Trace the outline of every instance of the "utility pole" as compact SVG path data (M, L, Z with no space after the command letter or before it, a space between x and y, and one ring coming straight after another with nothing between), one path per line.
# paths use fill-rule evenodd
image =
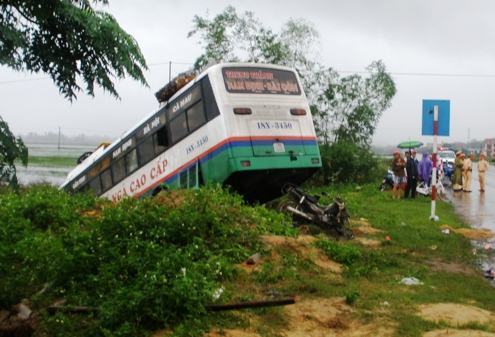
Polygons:
M169 61L169 83L171 80L171 75L172 61Z

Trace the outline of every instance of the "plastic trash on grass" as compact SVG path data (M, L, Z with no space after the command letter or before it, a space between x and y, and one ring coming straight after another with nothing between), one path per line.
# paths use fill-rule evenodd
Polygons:
M423 283L418 279L414 277L405 277L399 282L402 284L409 286L413 286L422 285Z

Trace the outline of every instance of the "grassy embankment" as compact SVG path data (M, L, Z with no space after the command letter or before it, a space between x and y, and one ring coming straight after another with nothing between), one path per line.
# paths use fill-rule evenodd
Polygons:
M330 194L322 198L323 204L338 194L346 200L356 238L350 241L337 241L322 235L314 236L304 235L304 227L295 232L287 218L263 207L243 206L239 199L215 188L177 194L152 200L130 200L114 205L85 196L68 196L58 191L44 188L32 188L20 196L9 194L0 195L0 283L0 307L7 308L25 298L29 299L40 318L35 328L39 336L136 336L165 328L154 336L166 335L173 330L180 335L195 335L204 330L225 330L211 336L319 336L326 332L331 336L420 336L427 331L451 327L495 332L494 320L453 323L447 320L433 321L418 314L421 305L436 303L459 303L495 312L495 291L474 267L475 258L469 240L455 233L443 234L439 226L446 223L455 229L463 226L448 203L438 204L439 223L428 222L429 204L428 199L392 200L388 194L378 192L375 186L369 185L359 190L352 187L315 189ZM206 313L204 308L220 290L224 290L216 303L235 302L297 295L297 304L285 307L222 313ZM61 313L51 317L43 308L62 298L70 305L84 305L98 308L97 314L87 316ZM244 265L247 256L261 252L262 261L253 266ZM410 287L399 282L405 277L417 277L423 284Z

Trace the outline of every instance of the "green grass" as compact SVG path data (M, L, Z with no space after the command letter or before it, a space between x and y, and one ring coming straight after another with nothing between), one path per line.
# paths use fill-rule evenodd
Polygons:
M71 196L59 191L37 187L25 190L20 195L7 193L0 196L0 271L6 277L0 278L0 303L6 308L25 297L30 298L49 280L53 285L49 292L33 299L36 307L42 307L61 297L67 298L71 304L98 306L105 314L89 323L78 317L64 317L72 326L61 327L57 322L62 316L49 317L42 320L46 335L70 333L90 336L115 335L127 336L144 334L162 324L171 324L179 335L198 335L207 327L252 329L264 336L280 336L288 324L282 308L257 309L236 313L205 313L198 308L210 301L212 292L220 286L226 289L220 300L225 303L296 295L301 299L341 297L352 307L354 317L367 322L385 319L394 324L396 337L420 337L425 331L447 327L446 322L434 323L426 321L417 315L417 306L428 303L447 302L470 304L495 312L495 291L476 269L470 241L454 233L447 235L441 233L440 225L445 224L455 228L466 226L455 214L452 204L439 202L437 206L440 222L429 222L430 203L428 199L420 197L415 200L393 200L389 193L380 193L374 184L358 188L354 186L338 186L314 188L311 192L322 194L321 203L330 203L336 195L343 198L353 219L366 218L371 226L382 231L369 237L383 243L378 247L366 247L353 240L338 240L320 235L313 244L331 259L342 264L344 273L336 275L322 269L314 263L314 256L304 254L290 245L266 247L259 243L259 234L273 234L294 238L298 231L291 228L287 218L264 207L251 207L222 190L210 188L187 192L183 203L177 207L147 199L125 201L115 206L84 195ZM251 274L235 266L257 251L263 255L263 263ZM454 264L473 271L470 275L432 268L431 260ZM402 278L412 276L421 280L423 285L411 287L400 284ZM489 331L494 327L470 323L466 327ZM96 217L85 216L84 211L96 209L100 215ZM175 282L174 288L163 287L165 275L167 280ZM187 280L181 270L187 266ZM100 332L101 326L112 331Z
M29 156L28 161L28 165L48 167L75 167L77 164L77 157L49 156Z
M466 226L455 214L452 204L443 202L437 203L437 213L441 219L438 223L429 221L430 201L426 198L420 197L414 200L393 200L390 194L379 192L375 184L359 188L349 186L314 188L312 192L322 194L321 203L330 203L335 196L343 197L353 219L366 218L373 227L384 231L372 237L385 243L378 248L372 248L360 245L354 240L348 241L336 240L321 236L315 244L331 258L344 266L342 278L330 279L306 258L293 251L278 247L274 251L283 258L277 263L267 262L252 277L257 286L245 288L250 292L262 289L275 289L278 294L291 294L306 298L339 296L345 298L362 320L373 320L385 316L396 325L395 336L420 336L426 331L447 326L426 321L416 314L417 306L427 303L449 302L475 305L495 312L495 291L476 268L470 240L456 234L444 235L439 227L444 223L455 228ZM458 265L473 271L470 275L434 269L427 261L439 261ZM421 280L424 285L411 287L400 284L401 278L413 276ZM388 302L385 315L381 310L384 302ZM477 329L489 331L489 327L478 325ZM239 290L235 281L229 286ZM390 236L391 241L385 241L385 236ZM242 296L242 289L235 294ZM278 331L275 325L271 331ZM250 281L243 279L243 284Z

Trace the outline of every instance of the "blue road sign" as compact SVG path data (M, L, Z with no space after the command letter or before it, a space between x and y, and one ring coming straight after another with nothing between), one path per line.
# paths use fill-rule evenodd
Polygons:
M427 136L433 136L434 112L434 105L438 106L438 136L449 136L450 132L450 100L428 100L424 99L422 103L422 135Z

